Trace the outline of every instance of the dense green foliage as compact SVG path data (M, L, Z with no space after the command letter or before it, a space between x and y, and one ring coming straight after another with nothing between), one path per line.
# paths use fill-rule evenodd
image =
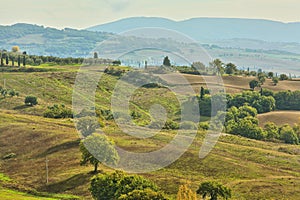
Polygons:
M7 96L13 97L15 96L19 96L19 92L14 90L15 89L7 89L0 86L0 95L5 98Z
M52 106L48 106L47 110L43 113L44 117L51 118L72 118L73 116L72 110L68 108L66 108L64 104L61 104L59 105L56 104Z
M92 179L91 184L90 190L92 195L94 199L101 200L114 199L118 200L119 199L133 199L136 195L137 199L140 199L139 195L144 194L148 196L145 200L149 199L151 196L155 199L160 200L165 199L161 193L159 193L159 188L152 182L140 176L136 175L127 175L121 171L117 171L111 174L104 174L98 175Z
M33 96L26 96L24 101L26 105L28 105L33 106L38 104L37 97Z
M280 91L274 95L274 97L276 101L276 108L280 110L300 110L300 91L293 91L295 92L289 91Z
M202 195L203 199L207 198L205 197L210 197L210 200L217 200L219 196L220 197L226 199L227 199L231 198L232 194L231 193L231 189L228 188L217 182L212 182L208 181L210 182L205 182L201 183L197 191L197 193Z
M78 129L81 133L83 137L87 137L93 133L94 133L96 129L100 127L100 124L97 118L96 117L88 116L84 116L86 117L79 118L77 124L76 122L77 131Z
M106 136L98 134L92 134L83 140L80 144L80 150L82 154L82 158L81 163L83 165L90 163L94 166L94 170L95 174L97 172L100 161L105 163L108 164L115 165L119 160L119 156L117 152L114 147L114 143L107 138Z

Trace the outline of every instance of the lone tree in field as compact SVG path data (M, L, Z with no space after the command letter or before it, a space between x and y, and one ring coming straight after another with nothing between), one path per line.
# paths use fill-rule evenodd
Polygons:
M257 87L259 87L259 82L257 80L253 80L249 82L249 85L252 90L253 90Z
M268 78L272 78L271 79L274 77L274 73L272 72L268 72Z
M266 79L265 78L265 74L263 73L259 73L258 75L258 79L260 84L263 85Z
M238 71L236 65L232 63L227 63L229 64L226 64L225 69L225 73L227 74L231 74L229 75L233 74Z
M26 96L25 99L25 101L24 101L26 105L28 105L33 106L38 104L37 97L33 96Z
M280 74L280 75L279 79L282 81L287 80L290 78L285 74Z
M215 182L202 182L197 191L197 194L203 195L202 196L204 200L206 197L210 197L210 200L216 200L219 198L217 197L222 197L222 198L227 200L227 199L231 198L231 189L228 188L219 183Z
M81 133L83 137L87 137L93 133L94 133L96 129L100 127L100 125L96 117L93 117L87 116L79 119L77 124L77 128Z
M94 59L98 59L98 53L96 52L94 52Z
M278 84L279 80L279 78L278 77L274 77L273 76L272 81L275 86Z
M93 165L94 165L94 173L97 173L99 162L103 162L107 164L116 165L119 160L119 156L117 152L114 147L114 143L107 138L106 136L98 134L93 134L84 139L80 144L80 150L82 154L81 166L89 163Z
M217 59L213 60L213 61L209 63L209 66L218 74L223 74L224 72L223 62L219 59Z
M167 57L169 56L166 56L163 61L163 65L166 66L171 66L171 63L169 58Z

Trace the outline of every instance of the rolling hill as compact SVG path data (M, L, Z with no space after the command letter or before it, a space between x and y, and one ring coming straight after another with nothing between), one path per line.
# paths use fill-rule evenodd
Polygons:
M50 119L40 116L49 105L64 103L66 107L71 107L73 86L78 67L70 66L53 66L47 68L57 68L61 70L44 72L23 73L3 72L0 76L0 85L5 78L7 87L20 91L20 97L8 97L0 100L0 196L15 195L15 199L42 199L37 193L31 193L37 191L44 194L45 199L76 199L75 195L82 199L92 199L88 190L91 176L92 166L80 166L79 137L72 119ZM222 135L213 151L204 159L199 159L198 153L206 132L199 131L194 142L186 153L178 160L166 168L156 172L141 174L159 185L168 196L174 199L180 185L190 181L192 189L196 190L200 182L211 180L216 180L233 189L233 200L262 199L299 199L300 169L300 146L258 141L227 134ZM121 147L136 152L142 152L160 148L171 140L174 135L174 131L162 131L155 137L143 140L124 134L112 121L107 121L103 131ZM176 113L177 107L171 92L163 88L147 89L143 88L138 90L132 100L138 100L135 106L142 114L147 112L147 105L154 102L158 98L172 114ZM103 109L110 109L110 97L114 89L114 85L118 80L117 76L105 75L101 81L96 94L97 104ZM238 88L230 92L239 92L246 88L248 80L241 77L229 77L223 77L227 89ZM24 97L29 94L37 96L39 100L39 105L32 107L23 106ZM203 81L199 76L184 75L195 88L199 88ZM45 183L46 176L45 167L46 157L49 161L49 184ZM6 155L14 152L17 156L10 159L1 159ZM291 81L280 82L278 86L286 87ZM113 170L103 166L99 168L105 172L110 172ZM53 192L66 195L64 196L52 196ZM13 188L7 180L13 180Z

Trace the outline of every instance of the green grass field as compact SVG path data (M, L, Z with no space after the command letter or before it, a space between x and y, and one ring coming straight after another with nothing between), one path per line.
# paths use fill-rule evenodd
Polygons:
M19 90L20 97L8 97L0 100L0 199L70 199L78 197L82 199L92 199L88 190L92 170L92 166L80 166L79 135L74 126L73 119L48 119L41 116L46 107L55 103L62 103L71 108L73 85L78 67L65 66L61 71L22 73L4 72L0 74L0 86L5 80L7 88ZM199 131L194 142L186 153L178 160L169 166L156 172L141 174L157 183L170 198L175 198L179 186L189 181L193 190L196 190L200 183L207 180L216 180L231 188L233 192L233 199L237 200L250 199L257 200L266 199L287 200L300 199L300 146L290 145L252 140L227 134L222 135L212 152L205 159L199 159L198 154L206 132ZM131 137L122 133L112 121L107 121L103 131L116 142L118 146L136 152L142 152L159 149L171 140L175 133L174 131L164 131L152 138L143 140ZM159 89L142 89L137 90L132 100L132 107L142 113L142 119L137 123L144 124L146 120L150 103L161 102L171 114L169 118L175 118L179 109L173 93L163 88ZM118 81L117 77L105 75L100 83L96 95L96 105L104 109L108 109L110 105L110 98L114 84ZM229 88L239 88L231 92L241 91L248 84L248 80L240 77L224 77L225 86ZM30 94L37 96L39 101L38 105L34 107L24 106L24 97ZM200 84L199 77L186 75L196 91ZM46 156L49 161L49 184L46 184L46 173L45 166ZM15 153L16 157L6 160L1 158L10 153ZM288 87L290 81L280 82L279 87ZM108 173L113 170L101 165L100 169ZM39 192L45 195L31 194L30 190ZM13 182L14 190L10 186L10 182ZM52 194L64 194L65 196L54 195Z

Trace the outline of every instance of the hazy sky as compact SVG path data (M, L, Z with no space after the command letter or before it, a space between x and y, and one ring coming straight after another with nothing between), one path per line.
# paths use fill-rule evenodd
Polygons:
M137 16L151 16L164 17L176 20L181 20L196 17L222 17L245 18L257 18L268 19L287 22L291 22L300 21L300 0L27 0L23 1L17 0L9 0L5 1L1 0L0 15L0 24L4 25L22 22L37 24L59 28L69 27L76 28L84 28L112 21L123 18Z

